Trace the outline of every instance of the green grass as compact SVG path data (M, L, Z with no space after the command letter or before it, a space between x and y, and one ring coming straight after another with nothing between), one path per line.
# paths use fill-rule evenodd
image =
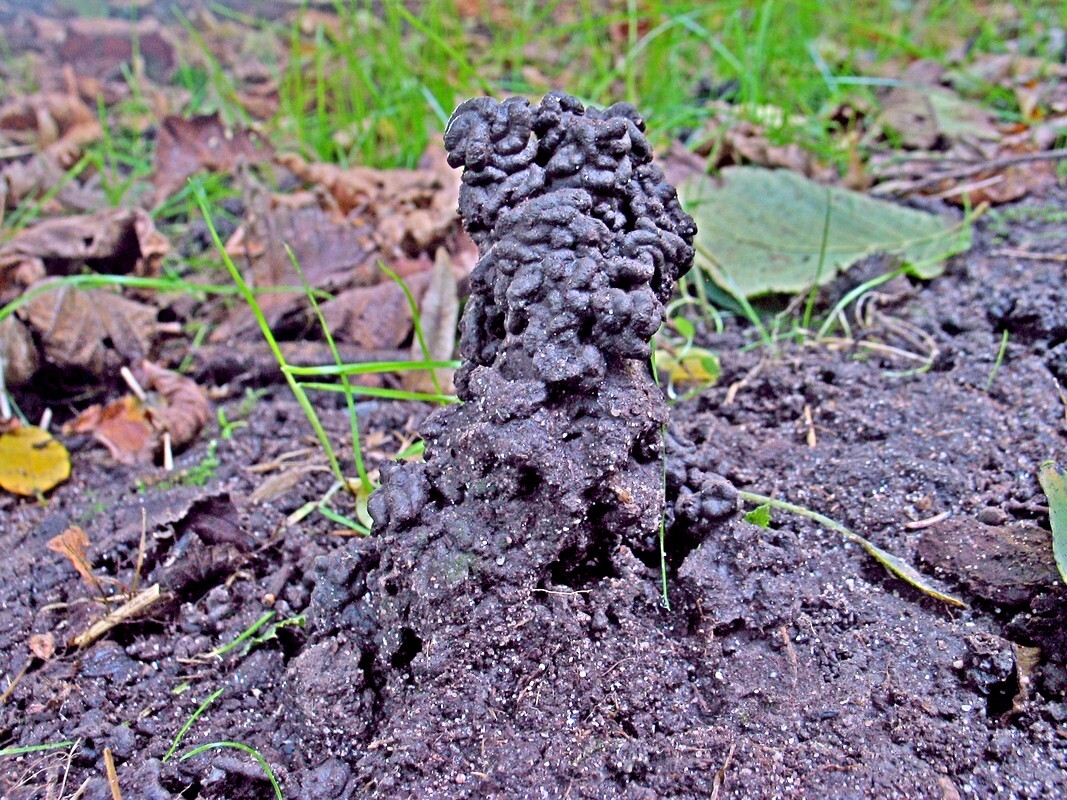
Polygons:
M478 19L464 18L454 0L427 0L421 4L359 0L333 3L339 23L328 27L303 13L290 24L261 20L217 8L217 13L286 43L285 59L273 63L281 108L270 124L275 142L302 150L309 157L344 164L414 166L429 142L437 139L452 108L464 97L477 95L538 94L560 87L590 102L605 105L623 99L636 103L647 117L658 144L700 123L709 113L704 100L721 99L765 120L767 106L777 109L769 135L777 142L800 141L827 158L845 158L831 138L839 126L830 114L844 99L867 96L884 80L870 74L874 65L928 58L942 60L966 42L974 43L967 53L1003 52L1007 27L1039 58L1053 59L1048 29L1063 22L1063 12L1054 2L1013 3L1015 19L1009 24L973 0L938 0L914 6L881 0L863 4L833 4L807 0L631 1L623 5L587 0L575 2L500 2ZM199 111L218 109L233 123L247 119L234 83L196 29L187 24L188 35L199 45L197 63L183 65L177 79L192 93L191 107ZM1012 96L978 84L973 90L1009 118L1018 112Z

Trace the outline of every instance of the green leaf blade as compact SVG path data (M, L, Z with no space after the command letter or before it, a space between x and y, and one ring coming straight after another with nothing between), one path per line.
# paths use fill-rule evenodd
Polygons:
M732 167L721 171L721 183L703 175L689 180L680 186L682 202L698 224L696 263L731 294L747 298L777 293L795 294L830 281L862 259L875 254L890 254L911 265L911 272L924 280L941 274L946 257L970 248L970 232L966 225L841 188L823 186L793 172L755 167Z
M1039 481L1048 500L1050 524L1052 532L1053 553L1061 577L1067 584L1067 473L1052 460L1041 465L1039 472Z

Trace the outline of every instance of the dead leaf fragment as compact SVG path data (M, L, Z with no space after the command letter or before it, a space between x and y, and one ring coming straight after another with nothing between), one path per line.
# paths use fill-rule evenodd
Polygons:
M143 61L145 72L155 81L165 83L178 63L176 52L168 31L155 19L148 17L136 23L120 19L94 18L86 17L64 20L63 29L64 36L57 53L62 62L71 66L78 75L88 75L102 79L122 79L121 66L132 62L135 55Z
M47 548L66 557L85 582L93 589L99 589L99 584L92 571L92 567L88 559L88 551L90 544L87 534L79 526L70 526L62 533L48 541Z
M115 375L123 364L147 355L158 331L157 312L155 308L103 289L83 290L62 286L55 291L44 293L34 298L21 308L18 314L37 337L43 359L60 370L76 370L99 379Z
M69 454L65 447L57 441L47 432L38 427L14 425L0 435L0 487L15 494L34 496L47 491L69 478L71 467Z
M29 639L29 648L35 657L44 661L49 660L54 654L56 648L54 634L48 633L31 635Z
M438 248L428 285L419 305L420 325L426 347L426 353L417 337L412 344L412 360L444 361L451 360L455 346L459 307L458 284L451 259L444 247ZM444 369L432 371L416 371L405 373L404 379L405 387L416 392L440 392L448 394L453 392L453 370Z
M155 205L159 203L183 186L188 178L202 169L219 172L232 172L242 163L256 163L270 158L273 153L269 146L255 133L246 129L231 131L227 129L217 113L187 118L168 116L160 122L155 164Z
M206 392L191 379L143 360L140 367L140 381L150 393L146 404L130 394L103 406L93 404L64 426L64 433L90 434L108 448L110 454L117 462L128 465L151 462L160 449L163 433L169 433L174 451L180 450L195 439L208 420L209 410Z
M111 455L117 462L129 465L151 461L157 445L154 435L154 431L143 406L137 398L127 395L105 406L95 404L87 408L62 428L65 434L88 433L107 447Z
M24 325L12 315L0 321L0 375L3 379L3 385L10 387L23 386L31 380L38 364L38 353L30 333Z
M16 142L35 145L39 150L55 157L62 168L69 168L81 153L85 146L99 139L102 134L101 127L90 109L80 97L71 92L44 92L8 100L0 109L0 129L6 137Z
M196 439L209 417L209 405L206 393L196 382L189 378L161 367L145 359L139 366L143 385L161 398L162 404L149 404L148 415L155 430L161 433L166 432L170 434L173 448L179 450Z

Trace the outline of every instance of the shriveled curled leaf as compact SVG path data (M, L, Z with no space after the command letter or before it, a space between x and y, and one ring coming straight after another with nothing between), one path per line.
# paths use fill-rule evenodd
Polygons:
M170 433L172 447L176 452L194 440L209 418L209 405L205 391L191 379L165 369L145 360L139 367L142 383L149 393L146 404L129 394L105 406L91 405L63 428L66 433L89 433L107 447L112 457L121 464L149 463L159 451L163 432Z
M88 407L63 428L65 433L88 433L107 447L111 455L118 463L131 464L151 461L157 445L153 429L144 407L138 399L129 394L105 406L97 404Z
M93 589L98 588L98 582L93 574L91 565L88 559L88 550L90 542L84 530L77 526L72 526L48 541L47 546L49 550L65 556L85 582Z
M1039 480L1048 502L1054 556L1061 578L1067 583L1067 473L1053 460L1040 465Z
M804 291L817 282L824 285L862 259L875 254L892 254L911 265L916 276L927 280L943 272L945 257L970 247L969 229L941 217L871 198L849 190L825 187L791 172L750 167L723 169L719 183L709 177L695 177L680 186L681 200L698 225L696 263L728 292L746 297ZM830 202L828 228L824 247L823 234Z
M29 639L29 648L34 656L44 661L49 660L54 655L56 647L54 635L49 633L31 635Z
M69 453L66 448L52 437L47 431L35 426L15 426L0 434L0 487L15 494L33 496L48 491L69 477L71 469Z

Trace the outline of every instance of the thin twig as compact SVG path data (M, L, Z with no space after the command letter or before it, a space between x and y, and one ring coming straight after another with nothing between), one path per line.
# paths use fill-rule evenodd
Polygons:
M1033 251L1018 249L1000 249L993 251L993 255L1002 256L1024 260L1032 260L1056 262L1067 263L1067 253L1041 253Z
M993 159L966 167L937 173L915 181L898 183L890 187L886 187L879 191L879 187L872 188L872 194L904 194L911 193L935 186L947 180L958 180L973 177L982 173L1001 170L1012 166L1040 161L1051 161L1067 159L1067 147L1035 153L1028 153Z

